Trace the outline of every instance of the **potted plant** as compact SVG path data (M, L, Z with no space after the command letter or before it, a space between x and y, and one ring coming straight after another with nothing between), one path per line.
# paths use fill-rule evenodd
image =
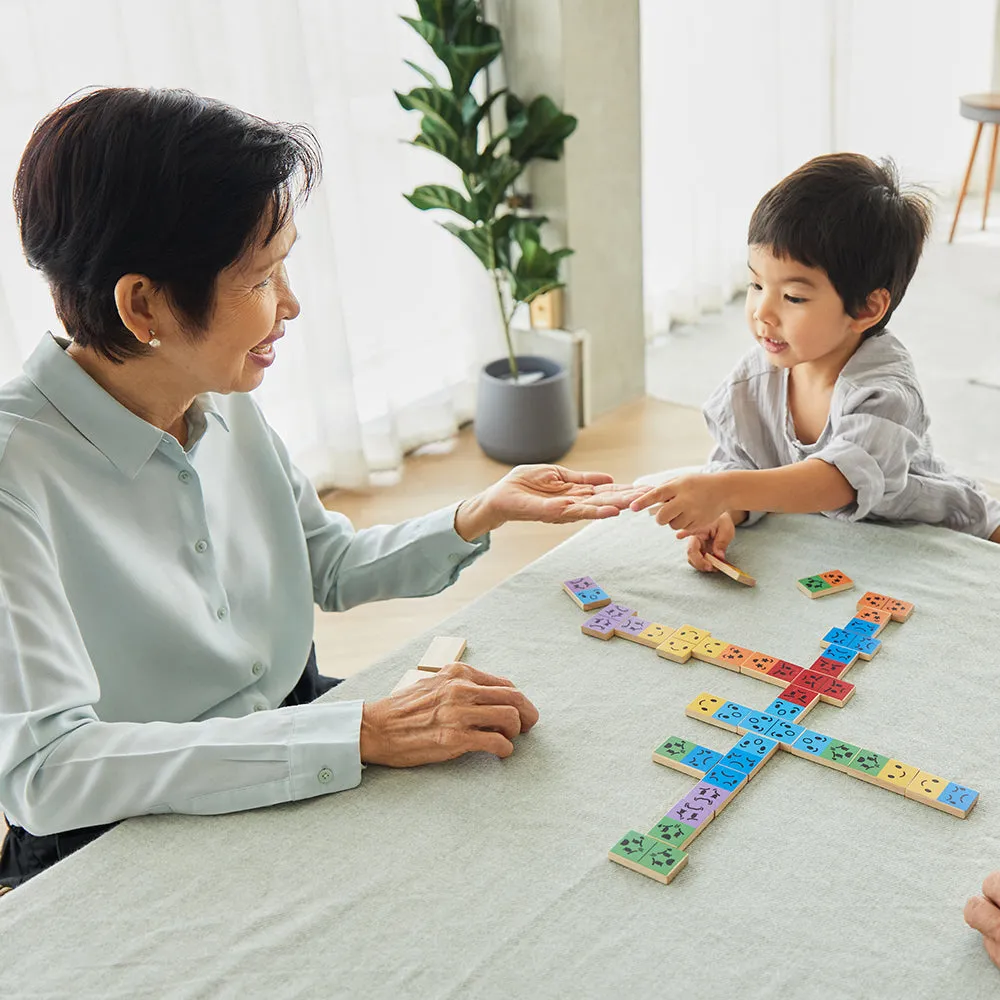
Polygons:
M539 95L526 104L505 88L490 90L487 68L502 52L500 31L485 20L477 0L416 0L420 17L402 17L424 40L448 73L448 86L429 71L406 61L425 81L407 94L395 93L402 108L422 114L419 134L411 142L441 155L460 171L462 190L442 184L421 185L405 198L419 210L443 210L458 218L440 224L468 247L492 277L507 348L507 358L486 364L480 374L475 428L480 447L491 457L509 463L554 461L570 448L576 436L576 423L567 370L550 359L515 354L511 336L511 321L516 307L561 286L560 261L573 252L568 247L550 251L543 246L540 228L546 219L517 207L531 200L512 194L513 185L533 159L559 160L565 139L574 131L578 120L561 112L549 97ZM490 112L502 96L507 126L494 136ZM480 101L472 90L481 73L485 86L479 89Z

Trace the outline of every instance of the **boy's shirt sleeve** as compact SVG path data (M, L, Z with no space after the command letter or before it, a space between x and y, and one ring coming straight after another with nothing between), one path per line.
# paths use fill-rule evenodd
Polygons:
M837 468L856 492L856 501L839 511L853 520L860 520L889 506L906 488L913 459L920 449L927 422L919 393L902 383L890 383L878 386L853 387L845 396L841 406L831 408L832 434L828 443L809 457L820 459Z
M740 441L737 431L737 414L745 408L747 401L734 399L734 386L731 379L727 379L713 393L703 408L703 415L709 432L715 442L705 468L705 472L717 472L731 470L756 470L760 468ZM742 525L749 526L764 518L766 512L750 512Z

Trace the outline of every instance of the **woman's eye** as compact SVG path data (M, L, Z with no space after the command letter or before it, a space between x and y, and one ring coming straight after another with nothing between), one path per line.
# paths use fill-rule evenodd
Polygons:
M265 288L269 286L272 280L272 276L269 276L262 281L262 282L255 286L257 288Z

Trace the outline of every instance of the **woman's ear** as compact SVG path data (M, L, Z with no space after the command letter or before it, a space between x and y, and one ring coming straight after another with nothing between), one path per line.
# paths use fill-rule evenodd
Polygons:
M148 277L138 274L125 274L117 281L114 290L115 300L118 313L123 325L144 345L156 336L157 323L156 308L160 293L154 289L152 282Z
M865 304L859 311L856 317L852 318L851 327L854 332L863 333L875 326L883 319L891 304L891 294L886 288L880 288L871 292L868 296Z

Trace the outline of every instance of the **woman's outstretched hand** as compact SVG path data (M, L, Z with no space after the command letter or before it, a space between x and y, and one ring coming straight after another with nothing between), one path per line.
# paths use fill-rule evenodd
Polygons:
M557 465L525 465L516 467L499 481L459 506L455 520L456 531L466 540L471 540L499 527L507 521L536 521L557 524L616 516L634 500L646 492L644 488L614 483L612 475L596 472L579 472Z

